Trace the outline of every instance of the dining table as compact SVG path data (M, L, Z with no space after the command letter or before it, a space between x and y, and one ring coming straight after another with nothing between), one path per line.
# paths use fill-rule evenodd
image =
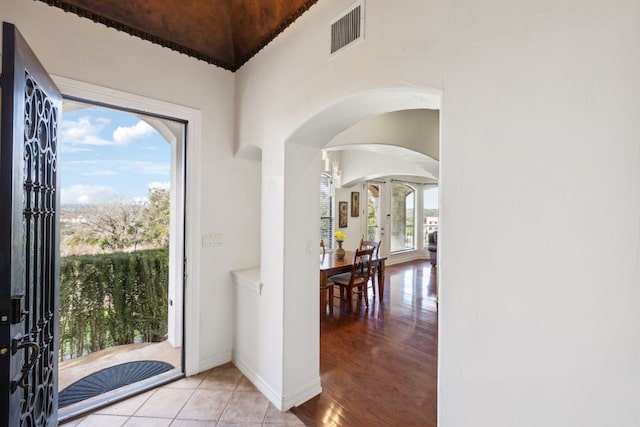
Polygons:
M325 287L328 283L328 278L333 275L351 272L353 262L354 252L346 250L344 258L340 259L337 259L334 253L320 254L320 281L319 283L321 288ZM379 256L372 259L372 266L376 267L377 271L378 297L380 302L383 302L384 290L384 283L385 265L386 257Z

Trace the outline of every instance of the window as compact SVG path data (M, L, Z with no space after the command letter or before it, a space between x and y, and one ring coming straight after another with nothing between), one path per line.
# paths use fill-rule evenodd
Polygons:
M378 222L380 207L380 188L376 185L368 184L367 199L367 239L369 240L380 241L380 231Z
M329 250L332 249L333 239L333 231L334 227L333 222L333 200L331 188L332 184L330 175L322 173L320 183L320 239L324 240L325 248Z
M392 184L391 210L391 252L401 251L415 249L415 190L406 184Z
M427 247L428 243L428 234L438 230L439 215L438 200L438 187L432 187L424 189L423 215L424 241L424 246Z

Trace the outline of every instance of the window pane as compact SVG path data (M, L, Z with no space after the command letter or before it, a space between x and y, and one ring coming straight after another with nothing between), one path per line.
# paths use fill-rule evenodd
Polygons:
M391 207L392 211L391 216L391 252L398 251L415 249L415 191L407 185L403 184L392 184L392 190Z
M325 249L332 249L333 241L333 218L332 214L333 210L332 206L333 204L333 199L331 196L330 177L326 175L321 175L320 186L320 239L325 241Z
M439 211L438 204L438 187L428 188L424 190L424 202L423 206L424 226L425 233L424 234L424 246L428 246L428 234L438 230Z
M379 187L375 185L370 184L368 185L367 210L367 240L380 241L380 231L378 223L380 199L380 194Z

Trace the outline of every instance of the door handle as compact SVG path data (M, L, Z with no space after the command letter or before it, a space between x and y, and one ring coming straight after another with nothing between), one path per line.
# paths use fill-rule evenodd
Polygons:
M24 294L17 294L12 297L11 302L11 324L16 324L20 323L29 312L24 310L22 300L23 302Z
M37 363L40 351L40 346L35 341L29 341L28 336L18 343L18 340L14 340L14 354L21 349L30 349L31 351L30 357L27 357L27 362L21 367L21 378L17 381L12 381L12 392L16 390L18 386L27 389L30 385L26 383L29 373Z

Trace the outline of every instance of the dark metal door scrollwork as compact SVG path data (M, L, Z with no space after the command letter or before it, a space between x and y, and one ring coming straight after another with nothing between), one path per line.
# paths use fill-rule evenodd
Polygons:
M35 342L28 339L19 340L15 339L14 342L14 347L13 354L17 353L18 350L25 349L31 349L31 355L26 363L22 366L20 379L17 381L12 381L12 392L16 391L19 386L28 391L29 384L26 382L30 373L38 361L40 354L40 346Z
M41 427L57 425L57 337L59 264L58 245L59 202L57 168L57 135L61 109L61 95L14 25L3 23L2 75L0 81L2 87L0 163L0 181L9 185L0 186L0 261L0 407L0 427L8 426Z

